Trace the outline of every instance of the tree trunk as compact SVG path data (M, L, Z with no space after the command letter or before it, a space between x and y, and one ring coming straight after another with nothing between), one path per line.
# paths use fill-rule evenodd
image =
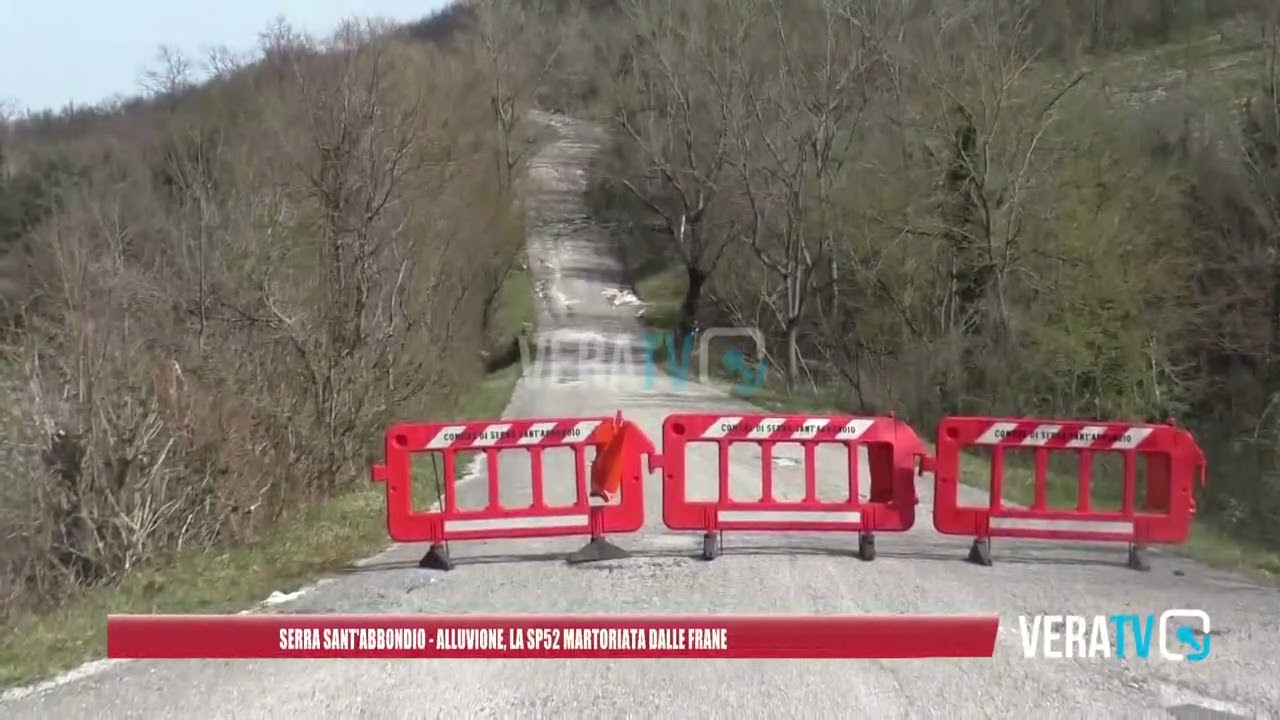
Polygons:
M677 333L681 341L693 334L696 330L697 314L703 289L708 278L706 273L696 266L687 266L687 273L688 283L678 322Z
M1280 263L1273 262L1271 276L1270 311L1271 322L1269 328L1266 355L1266 381L1268 394L1280 392Z
M798 338L799 322L790 322L786 334L786 382L788 395L794 390L798 381L799 365L800 356L798 346Z

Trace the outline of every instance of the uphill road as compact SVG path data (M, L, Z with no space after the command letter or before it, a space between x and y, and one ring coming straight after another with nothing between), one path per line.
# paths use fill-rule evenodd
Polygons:
M709 563L700 559L702 536L669 533L662 524L660 483L656 474L647 481L645 530L616 539L633 557L571 567L562 558L582 544L581 538L455 543L451 549L458 568L448 573L417 568L424 546L398 545L273 611L363 613L1000 613L1002 621L994 659L885 661L529 660L395 661L347 660L125 662L61 685L0 700L0 718L152 718L188 716L219 718L711 717L958 717L1280 717L1280 593L1240 577L1168 555L1155 555L1149 574L1126 569L1123 547L1024 542L1000 542L992 568L964 563L968 539L937 535L930 523L932 482L920 477L916 528L905 534L880 534L876 561L858 562L855 537L816 534L727 534L724 555ZM607 290L627 286L610 234L590 218L583 199L589 161L605 139L601 128L571 118L543 115L558 136L533 159L526 182L530 264L542 288L539 333L566 349L583 337L644 348L636 309ZM611 415L619 409L656 440L667 413L686 411L732 414L761 411L708 385L649 380L642 365L625 375L607 357L597 362L551 355L516 387L505 417ZM1028 660L1023 656L1019 615L1145 613L1185 607L1205 609L1213 619L1213 656L1201 663L1110 659ZM718 475L715 457L689 456L691 496L713 497ZM735 495L759 493L759 454L734 455ZM502 460L503 501L528 499L528 466ZM847 475L821 470L818 480L823 495L847 488ZM778 457L774 482L780 488L795 479L796 460ZM546 475L550 495L571 470L548 456ZM463 505L484 505L485 482L466 482Z

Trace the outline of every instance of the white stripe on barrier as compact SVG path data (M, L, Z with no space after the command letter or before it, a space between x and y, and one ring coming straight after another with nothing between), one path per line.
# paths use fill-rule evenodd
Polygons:
M1133 449L1144 440L1153 432L1152 428L1133 427L1127 429L1121 438L1111 445L1111 449L1122 450Z
M1088 426L1083 428L1067 443L1067 447L1078 448L1085 447L1089 447L1106 432L1106 428L1101 426Z
M1049 424L1037 426L1030 435L1023 440L1021 444L1025 446L1041 446L1046 444L1056 436L1061 430L1061 425L1056 425Z
M857 439L869 429L874 423L875 419L855 419L850 421L840 430L835 435L836 439L843 440Z
M759 421L747 434L745 439L758 440L769 439L789 424L787 418L767 417ZM701 433L700 438L707 439L723 438L739 427L744 418L740 417L725 416L717 418ZM851 420L835 433L835 439L842 440L858 439L877 421L873 418L859 418ZM788 439L797 440L811 439L832 421L828 418L807 418L802 423L799 429L795 430Z
M598 420L587 420L576 423L573 429L567 437L563 438L564 444L578 444L583 443L590 439L591 435L602 422Z
M590 523L586 514L558 516L479 519L448 519L443 522L446 533L450 531L463 532L467 531L488 530L577 527L585 527Z
M1045 530L1061 530L1083 532L1101 532L1133 534L1135 525L1130 521L1106 520L1094 520L1082 519L1078 520L1044 519L991 516L990 521L990 527L994 529Z
M991 425L974 443L980 445L988 445L997 444L1009 433L1018 427L1018 423L1000 422Z
M745 511L723 510L717 513L718 521L723 522L768 522L821 523L831 522L852 523L860 522L861 516L860 511Z
M488 447L496 444L511 427L510 423L504 424L494 424L488 425L472 443L472 447Z
M785 418L765 418L760 422L747 435L748 439L764 439L768 438L780 429L785 423Z
M426 445L427 449L437 449L451 446L457 440L457 435L465 430L466 426L459 426L455 425L442 428Z
M795 440L812 439L823 428L831 421L825 418L812 418L807 420L803 423L802 428L793 433L791 438Z
M521 436L517 441L518 445L536 444L545 439L548 435L550 431L556 427L556 423L552 422L538 422L532 424Z
M726 417L718 417L701 435L702 438L721 438L725 436L744 419L741 417Z

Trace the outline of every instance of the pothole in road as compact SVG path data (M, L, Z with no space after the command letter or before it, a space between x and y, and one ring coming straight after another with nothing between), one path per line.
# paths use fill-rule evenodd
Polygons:
M1168 715L1179 720L1232 720L1239 719L1248 720L1249 716L1228 712L1193 704L1186 704L1167 708Z
M692 557L634 557L627 560L586 564L580 567L585 570L610 573L622 573L631 578L658 578L665 577L678 570L693 565L697 561Z
M1258 716L1246 707L1237 703L1220 700L1202 695L1180 686L1161 683L1159 687L1159 695L1161 702L1169 716L1181 720L1226 720L1245 719Z

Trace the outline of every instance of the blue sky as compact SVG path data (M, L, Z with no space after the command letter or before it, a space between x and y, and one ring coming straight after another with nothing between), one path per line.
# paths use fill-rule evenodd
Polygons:
M310 34L326 34L348 17L379 17L403 21L418 20L450 4L450 0L123 0L110 3L90 0L0 0L0 102L31 110L59 109L68 103L91 104L118 95L133 95L140 91L139 77L153 62L160 44L172 46L195 60L201 60L206 49L222 45L240 53L254 48L258 34L277 17L284 17L293 27Z

